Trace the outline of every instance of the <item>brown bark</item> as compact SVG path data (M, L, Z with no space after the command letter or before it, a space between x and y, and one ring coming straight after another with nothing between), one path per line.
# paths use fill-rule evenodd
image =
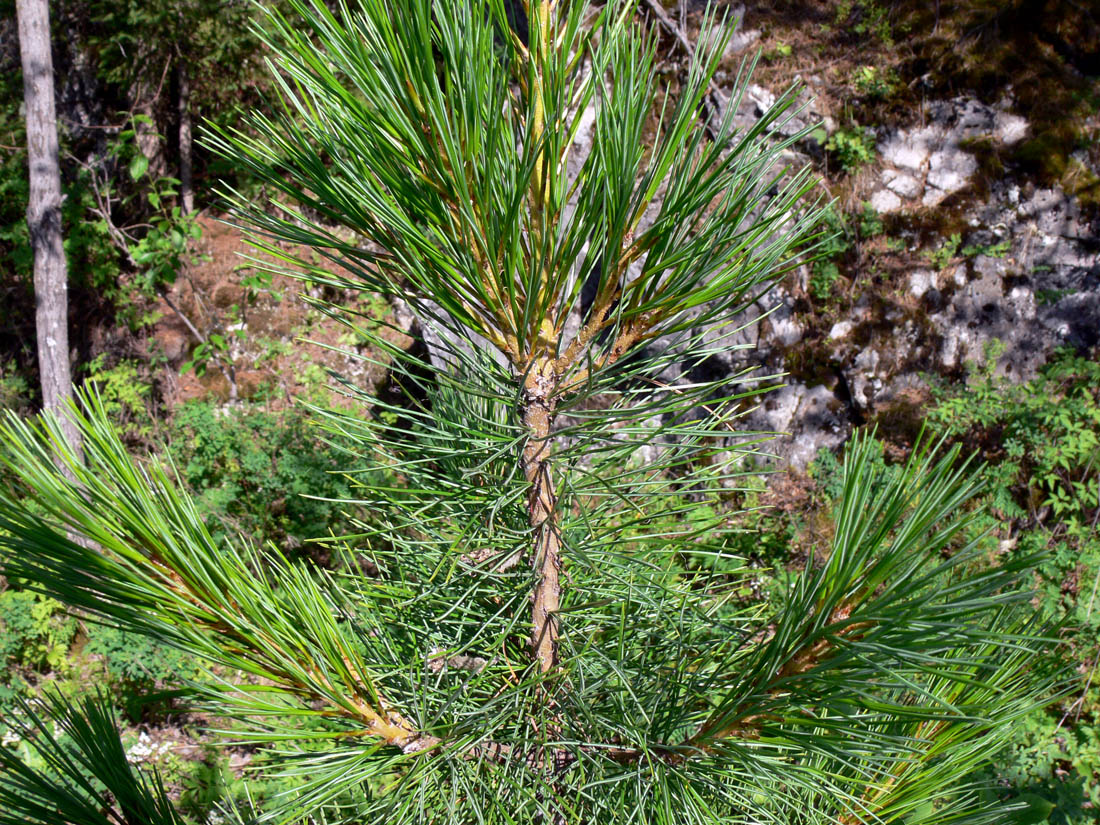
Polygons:
M34 284L36 303L36 338L44 409L59 414L63 431L72 448L80 454L80 435L66 411L72 393L67 320L67 266L62 236L59 152L54 91L54 78L50 38L48 0L17 0L16 6L24 84L29 175L29 199L27 217L34 258Z
M190 85L187 67L181 62L178 70L179 162L181 211L186 215L194 210L194 200L192 180L192 154L193 148L192 121L190 109Z
M542 673L548 673L558 664L558 612L560 600L561 538L550 458L550 431L554 413L552 364L547 360L534 368L528 376L522 420L528 432L528 440L523 453L523 470L530 487L527 499L529 522L534 531L532 560L540 578L534 592L532 614L532 648Z

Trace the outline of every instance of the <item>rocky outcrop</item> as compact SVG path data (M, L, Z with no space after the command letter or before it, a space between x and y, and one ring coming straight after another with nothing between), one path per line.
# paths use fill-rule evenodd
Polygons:
M764 397L743 422L747 428L781 434L770 446L783 463L804 467L821 447L834 448L859 424L900 399L921 395L929 375L964 375L968 363L983 361L989 353L998 353L997 371L1025 380L1060 346L1084 348L1100 344L1100 227L1083 216L1075 200L1058 188L1040 188L1024 179L984 180L985 195L975 197L980 151L1006 151L1029 135L1029 123L1011 111L1009 100L990 106L968 97L926 103L919 126L880 134L877 146L881 167L862 194L878 213L913 214L915 223L949 200L963 230L953 240L955 249L934 263L931 259L904 274L901 289L891 294L866 294L825 331L800 316L796 292L805 291L809 274L804 269L795 291L776 291L752 308L748 316L761 318L755 333L740 333L745 349L728 353L724 363L731 377L754 365L762 373L794 372L784 387ZM776 99L768 90L750 86L736 115L746 126Z
M928 375L963 375L968 363L980 362L997 351L996 370L1020 380L1029 378L1057 347L1089 348L1100 343L1100 226L1083 215L1076 201L1059 188L1042 188L1009 178L992 182L985 198L964 203L979 163L967 149L973 140L1010 145L1026 136L1029 124L1003 107L990 107L964 97L927 105L928 125L883 136L879 143L883 166L868 200L878 212L928 210L955 194L963 230L955 240L956 254L944 256L941 269L929 264L911 269L898 296L865 296L817 342L813 353L820 363L821 383L794 381L756 410L746 423L757 428L785 433L773 444L779 456L793 465L802 466L822 447L834 447L856 423L924 384ZM791 353L806 349L807 341L794 338L789 331L798 327L796 301L780 292L774 317L790 319L778 327L764 322L754 358L771 369L789 366Z
M1004 371L1028 376L1048 357L1055 346L1090 347L1100 342L1100 258L1096 257L1100 239L1083 217L1075 201L1059 189L1037 189L1022 199L1016 186L996 186L989 200L971 210L968 223L974 228L967 241L974 247L1004 250L995 255L980 254L950 274L958 287L939 310L928 316L943 339L938 354L941 367L949 369L979 358L986 344L996 338L1006 347L999 366Z
M950 101L938 101L927 104L921 114L926 124L917 128L889 133L878 144L877 149L883 165L881 184L870 196L871 205L881 213L892 212L905 208L937 206L949 196L965 189L978 169L978 160L968 148L983 140L1010 147L1027 136L1027 122L1008 110L1010 103L1006 100L994 108L970 98L957 98Z

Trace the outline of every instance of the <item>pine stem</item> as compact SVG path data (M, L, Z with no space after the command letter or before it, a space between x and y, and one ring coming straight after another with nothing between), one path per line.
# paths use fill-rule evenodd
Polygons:
M531 647L541 674L551 674L559 666L559 633L558 615L561 591L560 580L562 543L552 471L550 436L555 407L556 376L551 358L545 356L538 359L526 378L522 415L528 438L522 455L522 469L530 485L527 496L529 523L533 532L531 559L539 577L533 594ZM539 747L534 758L552 775L560 768L566 756L563 750L545 750ZM551 714L542 732L547 741L560 737L559 720ZM564 825L565 821L560 810L536 820L547 825ZM543 692L543 699L551 710L554 706L553 698Z
M554 360L547 355L542 335L530 348L534 361L526 372L524 392L523 421L528 434L522 460L524 474L530 486L527 499L529 523L533 531L532 560L539 577L534 593L532 611L532 650L544 675L558 665L558 613L560 598L561 541L551 463L549 437L554 413L557 378ZM536 141L544 137L546 109L544 77L554 32L553 0L538 0L528 4L528 13L532 15L537 31L532 51L535 60L533 81L534 111L530 128ZM548 160L546 146L542 146L532 180L531 205L538 233L545 230ZM543 271L543 288L549 279ZM541 290L533 298L543 296Z
M532 650L538 661L541 672L546 673L557 667L559 630L557 614L560 600L561 541L550 457L549 437L553 414L553 402L545 393L527 393L523 410L523 422L528 431L528 440L523 453L523 469L530 486L527 499L529 522L533 530L532 559L540 577L534 593L532 613Z

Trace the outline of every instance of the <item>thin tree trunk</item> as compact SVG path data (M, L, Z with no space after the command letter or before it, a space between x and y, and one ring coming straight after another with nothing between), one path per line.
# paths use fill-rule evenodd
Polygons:
M528 439L523 452L522 467L530 486L527 497L529 523L533 530L532 561L538 577L532 601L532 627L531 648L541 673L550 675L559 667L559 613L561 593L562 542L557 499L552 471L550 435L556 407L553 391L557 384L550 359L542 359L527 376L522 413ZM569 754L559 747L539 747L533 756L544 769L552 786L558 791L557 783L553 779L565 766ZM543 693L550 714L541 733L547 742L560 738L560 721L555 710L556 704L550 691ZM565 818L554 802L546 800L553 810L536 821L545 825L565 825Z
M16 7L24 83L30 191L27 217L34 258L34 284L36 303L36 338L44 409L59 414L65 436L78 455L81 449L79 434L67 411L67 404L72 397L67 318L67 267L62 237L59 153L54 94L54 80L50 39L48 0L17 0Z
M554 405L547 390L553 378L541 376L536 369L529 377L522 419L528 432L528 441L523 452L523 470L530 487L527 500L529 523L534 531L532 560L539 577L534 594L532 612L532 649L542 673L547 673L558 665L558 656L561 553L562 545L550 456L550 433L554 412Z
M179 159L181 211L186 215L194 210L194 200L192 180L192 153L193 149L192 122L190 107L190 89L189 76L185 62L180 60L178 72Z

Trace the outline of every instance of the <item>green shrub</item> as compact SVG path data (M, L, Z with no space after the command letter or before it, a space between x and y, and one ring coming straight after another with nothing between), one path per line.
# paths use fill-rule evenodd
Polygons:
M895 92L900 82L896 72L890 67L883 69L874 66L864 65L854 70L852 76L852 84L859 95L866 98L875 99L887 99Z
M830 135L826 143L826 150L834 156L840 164L845 173L851 174L857 171L863 166L874 161L875 157L875 147L873 135L865 128L854 124L852 127L839 129Z
M1048 823L1052 825L1084 825L1097 822L1100 812L1100 729L1092 724L1062 724L1059 716L1040 710L1023 719L1015 728L998 761L998 769L987 777L1000 784L1018 789L1019 795L1029 805L1022 813L1032 813L1033 819L1013 818L1014 822Z
M1067 538L1094 539L1092 519L1100 506L1098 475L1100 468L1100 362L1064 349L1033 380L1017 385L995 375L992 368L997 350L988 351L985 366L972 369L972 378L966 389L938 387L936 393L938 404L930 413L930 420L947 434L958 437L997 437L1000 461L1015 471L1010 477L1016 493L1016 505L1006 514L1019 517L1046 508L1062 523Z
M1044 576L1042 608L1058 618L1068 618L1091 636L1100 633L1100 607L1093 596L1100 572L1100 541L1095 528L1100 515L1100 364L1095 359L1063 349L1030 381L1019 385L994 374L996 358L1005 350L1002 345L988 347L984 364L972 367L970 382L964 387L935 387L936 406L928 414L932 424L951 437L985 445L995 459L984 469L990 491L986 494L999 517L1028 525L1014 540L1017 552L1048 549L1052 552L1040 569Z
M1063 350L1033 380L1019 385L995 375L996 360L1005 348L994 341L981 363L972 365L967 385L935 386L935 402L928 412L929 424L939 432L965 443L985 445L988 461L982 470L989 514L975 520L970 532L974 538L988 532L987 551L1003 558L1043 557L1038 570L1036 612L1042 617L1064 623L1066 645L1050 644L1047 662L1036 668L1037 679L1043 670L1075 670L1080 678L1075 694L1046 708L1038 708L1015 725L990 769L980 776L1023 808L1006 817L1005 822L1080 825L1097 822L1100 803L1100 689L1095 676L1100 631L1100 541L1094 528L1100 511L1096 478L1100 473L1100 361ZM821 450L807 470L826 500L836 500L842 493L842 464L833 451ZM880 472L891 472L880 456Z
M966 257L971 258L982 255L999 258L1004 258L1011 249L1011 239L1005 239L988 245L968 245L962 249L961 254Z
M961 235L958 233L953 233L946 239L935 250L925 250L923 254L926 259L939 271L945 269L958 254L961 243Z
M846 216L834 204L830 204L822 213L822 219L818 229L824 236L817 247L817 258L812 265L809 289L814 298L820 301L826 301L831 297L833 285L841 278L839 263L852 247L852 231Z
M1019 385L996 375L994 366L1004 346L991 346L982 364L973 365L967 385L936 386L929 421L941 432L960 441L984 446L989 462L983 470L991 513L979 525L994 532L989 549L1005 558L1042 554L1044 559L1038 568L1036 610L1042 616L1065 623L1065 646L1050 646L1050 667L1061 667L1066 658L1080 678L1075 692L1068 700L1032 714L1017 728L996 763L995 780L1033 803L1037 822L1046 821L1058 825L1095 823L1100 802L1100 724L1100 691L1094 675L1100 655L1100 543L1096 527L1100 517L1100 366L1095 356L1060 350L1035 378Z
M124 359L108 367L108 358L106 354L100 354L83 366L88 381L93 382L112 420L130 442L147 442L155 432L156 423L153 413L153 385L147 373L137 361Z
M349 529L345 513L351 505L334 503L333 499L354 499L352 481L338 471L346 465L345 444L337 436L323 437L298 406L277 412L249 406L224 408L205 401L187 403L177 410L168 427L168 452L186 482L196 493L201 514L218 534L244 534L254 538L271 540L284 547L298 547L305 538L341 534ZM382 479L380 473L359 477L363 484Z
M100 658L115 699L130 720L139 722L146 707L151 703L159 706L166 696L152 694L179 687L186 681L193 681L201 677L201 671L196 665L194 657L142 635L107 625L94 624L88 628L88 638L82 653Z
M792 46L784 41L777 41L772 49L764 54L764 59L771 62L790 57L793 52Z
M816 483L818 488L827 499L834 500L842 494L843 472L843 466L837 455L832 451L826 448L821 448L807 468L808 474Z
M77 621L66 614L64 606L57 600L29 591L11 589L0 593L0 658L9 677L15 668L25 668L44 672L65 668L68 662L67 655L77 631Z
M889 9L882 5L879 0L840 0L836 6L834 14L834 23L839 26L843 26L852 33L860 36L871 35L881 41L883 45L889 46L893 44L893 32L889 17Z
M6 363L0 363L0 409L10 409L22 414L30 410L30 402L31 388L25 377L15 370L13 365Z
M862 206L862 210L858 217L859 220L858 229L860 237L864 239L868 239L876 237L882 234L884 230L884 224L879 214L869 202L864 202Z
M832 295L832 288L841 277L840 269L834 261L817 261L813 266L809 284L811 293L818 301L827 301Z
M32 692L33 674L67 675L72 667L69 653L78 629L77 621L66 614L64 606L57 600L26 590L8 589L0 593L0 720L18 701L20 697Z

